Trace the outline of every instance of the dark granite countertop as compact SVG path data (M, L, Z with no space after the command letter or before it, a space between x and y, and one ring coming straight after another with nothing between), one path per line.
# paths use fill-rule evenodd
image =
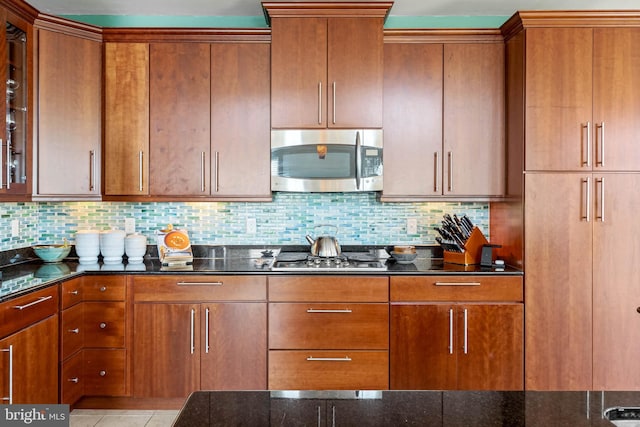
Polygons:
M100 263L91 265L79 264L74 251L61 263L45 264L33 255L29 248L16 251L8 251L0 254L0 301L12 298L34 290L60 282L81 274L214 274L224 275L235 274L251 275L255 274L282 275L286 274L323 275L448 275L470 274L478 275L523 275L521 270L508 266L501 268L486 268L475 265L465 266L443 262L442 255L439 247L431 246L418 247L418 257L410 264L400 265L388 259L385 264L386 269L379 270L347 271L322 271L304 270L293 272L273 271L262 263L262 251L282 248L273 246L194 246L194 260L192 265L175 267L163 266L158 258L156 247L150 245L142 264L128 264L125 257L123 263L112 265ZM343 246L343 251L356 251L381 250L381 247L365 246ZM301 246L283 246L282 251L305 251L309 247Z

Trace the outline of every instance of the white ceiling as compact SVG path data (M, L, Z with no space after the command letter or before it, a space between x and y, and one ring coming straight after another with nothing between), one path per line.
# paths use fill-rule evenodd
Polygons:
M41 12L56 15L160 15L209 16L258 16L263 14L260 0L25 0ZM397 16L509 16L519 10L581 10L640 9L640 0L396 0L389 14Z

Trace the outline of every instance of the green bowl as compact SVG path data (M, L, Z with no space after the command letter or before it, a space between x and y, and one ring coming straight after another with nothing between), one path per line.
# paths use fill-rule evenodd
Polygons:
M35 254L46 263L53 263L62 261L66 256L70 253L71 247L70 245L37 245L32 247Z

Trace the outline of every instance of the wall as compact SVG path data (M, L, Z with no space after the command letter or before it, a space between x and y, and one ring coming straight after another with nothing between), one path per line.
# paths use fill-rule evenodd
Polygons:
M75 231L83 229L97 229L124 228L124 218L134 218L137 231L152 239L154 232L170 223L177 227L187 227L194 244L255 244L259 245L306 244L305 234L335 234L341 244L434 244L437 233L432 228L440 224L443 213L467 214L488 237L489 212L488 204L478 203L379 203L375 193L325 193L319 194L275 193L272 203L210 203L206 202L142 203L107 202L74 202L0 203L0 251L25 247L40 243L61 243L64 237L73 243ZM417 218L418 234L407 235L405 222L409 218ZM256 218L257 227L256 234L246 234L246 218ZM11 222L14 218L20 220L20 237L11 237ZM339 227L337 234L333 229L313 230L316 224L333 224Z

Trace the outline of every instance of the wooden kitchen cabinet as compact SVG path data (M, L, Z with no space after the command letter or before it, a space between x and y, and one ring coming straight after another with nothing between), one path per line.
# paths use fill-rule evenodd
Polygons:
M104 116L104 196L124 196L131 195L145 196L149 194L149 138L150 128L149 105L149 43L130 43L108 42L104 44Z
M391 3L382 2L378 4L370 3L339 5L327 3L328 7L315 9L311 6L273 3L262 4L270 17L272 31L271 62L271 123L273 128L382 128L383 48L383 20ZM288 15L292 8L296 10L294 16Z
M384 46L385 58L384 85L385 173L382 199L387 201L412 200L447 197L466 198L482 198L501 197L504 193L505 172L504 99L504 46L502 42L449 44L433 43L402 43L388 36Z
M400 390L408 389L513 390L523 390L523 331L524 313L522 301L522 280L518 277L431 277L402 277L391 277L391 302L390 383L391 389Z
M301 390L362 389L388 389L389 337L388 277L275 276L269 278L269 389Z
M58 286L53 286L5 302L0 305L0 316L2 327L0 327L0 347L0 396L5 404L45 404L58 403Z
M267 337L266 276L173 276L155 277L136 277L133 284L134 300L134 330L133 369L135 376L133 391L134 397L177 398L187 397L193 391L202 389L219 390L255 390L266 389L267 357Z
M37 29L38 47L38 89L37 180L34 189L34 199L74 200L94 200L101 198L102 96L102 44L97 34L86 31L67 34L45 28Z
M526 169L550 171L571 170L635 171L640 169L640 155L635 148L636 137L640 132L640 126L634 118L640 111L640 102L632 90L640 81L640 60L634 53L637 45L640 41L640 28L531 28L526 30L526 122L527 146Z

